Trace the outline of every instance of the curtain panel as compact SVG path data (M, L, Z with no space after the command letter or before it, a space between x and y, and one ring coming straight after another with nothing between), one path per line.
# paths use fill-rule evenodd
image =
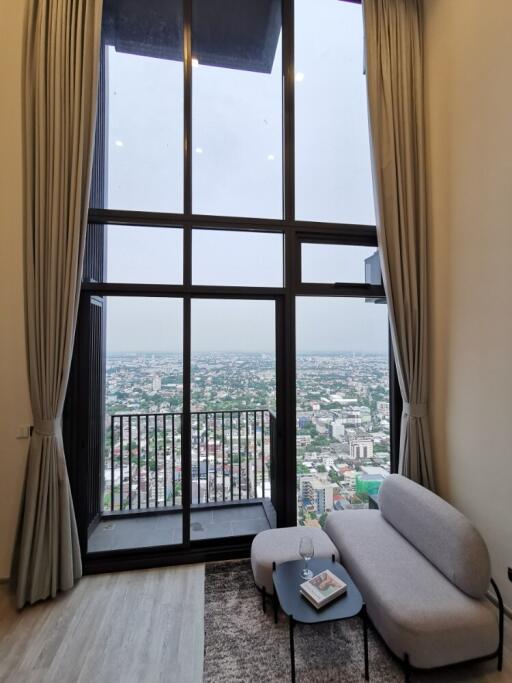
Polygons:
M377 232L384 286L386 291L395 359L404 408L401 422L399 472L432 490L434 483L428 416L427 283L427 242L424 134L422 23L421 0L363 0L365 39L365 54L374 190L376 204Z
M71 361L79 299L85 239L96 108L102 8L102 0L33 0L29 5L26 28L24 110L25 276L26 328L30 395L34 420L34 428L29 450L21 515L13 566L18 608L55 595L60 590L70 589L82 573L78 536L63 447L61 421Z

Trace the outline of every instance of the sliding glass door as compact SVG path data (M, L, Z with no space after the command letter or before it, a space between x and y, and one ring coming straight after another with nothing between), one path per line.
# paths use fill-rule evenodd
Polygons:
M101 504L102 518L89 537L88 552L97 552L182 544L183 535L182 467L183 371L183 302L180 298L109 296L101 299L105 347L97 350L102 360L98 386L104 388L101 425L102 454L101 471Z
M270 527L272 516L270 512L271 436L270 422L276 419L276 392L275 301L267 300L202 298L192 300L191 324L191 500L192 504L190 534L191 540L251 535Z
M251 536L276 524L271 498L272 459L274 451L272 440L277 420L276 345L276 300L191 297L188 302L180 298L127 296L107 296L99 299L104 348L98 350L98 384L102 389L103 400L97 426L101 433L100 488L100 520L88 537L88 553L187 545L196 541ZM187 367L190 380L186 391L184 385ZM185 316L186 305L191 306L191 316Z

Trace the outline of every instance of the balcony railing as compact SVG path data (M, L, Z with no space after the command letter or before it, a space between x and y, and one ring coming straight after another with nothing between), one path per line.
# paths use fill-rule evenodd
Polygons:
M275 424L275 417L269 409L248 409L235 411L191 412L191 500L194 505L270 498ZM112 414L106 437L103 505L105 511L116 512L182 506L182 413Z

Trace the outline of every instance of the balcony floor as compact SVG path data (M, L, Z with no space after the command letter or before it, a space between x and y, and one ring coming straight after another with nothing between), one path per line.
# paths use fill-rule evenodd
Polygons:
M112 518L104 517L93 531L88 542L88 552L102 552L115 550L141 548L182 543L182 516L180 512L173 511L156 514L140 514L124 518L117 516ZM214 507L206 509L192 509L191 514L191 540L211 539L247 535L254 535L275 525L270 504L257 502L223 507Z

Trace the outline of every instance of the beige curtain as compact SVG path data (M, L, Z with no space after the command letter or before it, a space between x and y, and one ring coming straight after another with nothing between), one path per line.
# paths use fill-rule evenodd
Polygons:
M428 418L427 293L426 205L425 179L421 0L363 0L366 69L372 154L372 163L376 202L377 228L383 278L388 302L392 337L400 387L404 404L401 425L399 472L432 489L434 485Z
M77 531L63 447L61 421L70 366L79 297L84 248L96 106L100 40L102 0L33 0L29 3L25 51L25 81L24 102L25 124L25 284L27 345L30 393L34 420L34 429L29 451L22 513L15 557L15 577L18 607L55 595L57 591L71 588L82 572Z

